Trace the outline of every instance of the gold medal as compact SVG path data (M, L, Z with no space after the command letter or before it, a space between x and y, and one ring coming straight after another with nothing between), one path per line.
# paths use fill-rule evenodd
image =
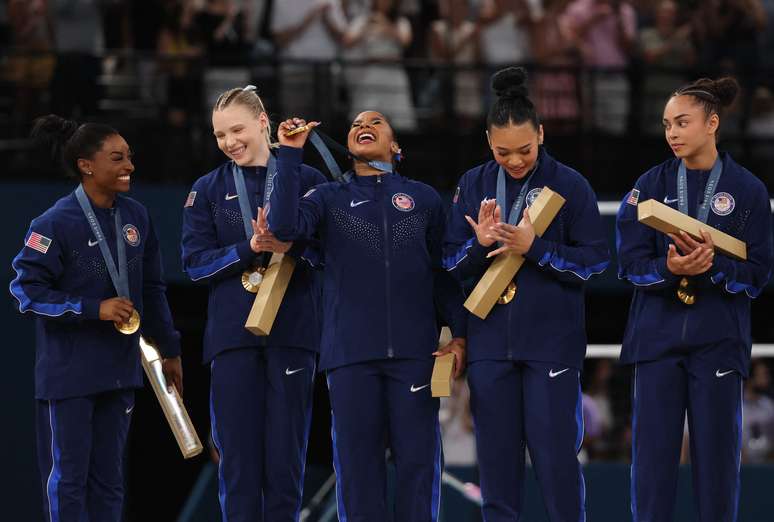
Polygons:
M263 279L263 275L266 270L266 267L257 267L250 270L245 270L242 275L241 280L243 286L248 292L257 293Z
M305 125L301 126L287 132L285 134L286 137L293 136L293 135L301 133L311 129L312 128L309 123Z
M138 331L141 321L140 316L136 310L133 310L132 314L128 321L124 322L114 322L115 328L121 333L126 335L130 335Z
M498 304L507 304L511 302L514 298L516 294L517 288L515 281L511 280L502 295L498 299Z
M692 286L687 278L683 277L680 282L677 291L677 296L680 301L687 305L691 305L695 304L696 296Z

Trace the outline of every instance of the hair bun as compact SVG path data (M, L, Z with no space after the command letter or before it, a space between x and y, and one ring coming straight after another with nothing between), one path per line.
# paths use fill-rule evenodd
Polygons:
M515 67L511 66L496 72L491 79L491 87L497 97L502 98L511 98L528 97L527 78L527 71L522 67Z
M42 151L46 151L52 160L57 164L60 160L63 147L74 134L79 126L77 122L63 118L54 114L51 114L37 118L34 122L30 135L33 145L33 150Z

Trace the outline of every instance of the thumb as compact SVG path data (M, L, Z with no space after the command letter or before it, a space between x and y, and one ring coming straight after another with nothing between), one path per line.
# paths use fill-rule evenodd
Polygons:
M466 215L464 216L466 220L473 229L476 230L477 226L477 224L470 216Z
M523 220L524 220L526 224L532 224L529 212L529 207L528 207L524 209L523 214Z
M676 248L674 244L670 244L668 248L668 250L667 257L671 259L677 256Z

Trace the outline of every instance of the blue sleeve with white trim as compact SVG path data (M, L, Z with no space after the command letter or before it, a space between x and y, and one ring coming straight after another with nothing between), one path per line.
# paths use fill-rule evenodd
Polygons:
M567 201L568 231L567 244L536 237L524 257L545 269L559 280L573 284L581 284L593 275L603 272L611 261L602 226L596 196L587 181L583 178Z
M717 251L709 272L711 281L717 285L721 285L728 292L733 294L744 292L751 298L757 298L770 278L772 265L772 219L769 199L765 189L762 185L760 190L754 196L750 216L742 240L747 244L747 261L741 261L733 259Z
M278 173L275 179L275 186L271 196L271 211L268 218L270 230L280 239L286 241L291 240L312 238L317 232L324 215L324 203L317 189L311 188L304 196L299 199L303 149L285 146L281 146L278 153Z
M474 231L465 218L466 214L477 221L480 204L477 195L471 193L467 186L467 174L461 178L449 212L444 240L443 253L443 267L459 282L464 285L478 280L492 261L486 258L487 253L495 249L496 245L485 247L478 242Z
M663 237L658 231L639 222L637 218L637 203L652 198L643 187L644 184L638 181L634 189L625 196L619 209L616 220L616 245L619 265L618 270L618 279L625 279L643 290L659 290L675 286L679 277L669 271L666 264L666 252L658 249L659 242L663 242Z
M183 268L193 281L215 281L225 279L248 268L257 256L250 247L250 239L245 239L237 243L225 246L221 246L218 240L216 228L212 213L208 196L201 180L195 183L188 201L183 210L183 227L181 244Z
M57 236L52 221L34 220L25 237L25 245L11 264L17 276L10 283L10 291L16 301L18 310L22 313L31 312L43 318L69 322L91 319L99 319L100 299L73 295L57 290L57 283L65 272L64 257L62 246L62 238Z

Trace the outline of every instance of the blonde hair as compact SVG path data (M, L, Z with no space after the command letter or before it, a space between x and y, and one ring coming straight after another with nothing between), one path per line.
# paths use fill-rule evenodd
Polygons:
M213 107L213 112L222 110L232 105L242 105L252 112L257 119L260 115L266 113L264 105L261 99L257 94L255 85L248 85L243 88L234 88L224 92L219 96ZM269 148L275 148L280 145L272 141L271 136L272 131L271 126L271 122L267 115L267 119L266 140Z

